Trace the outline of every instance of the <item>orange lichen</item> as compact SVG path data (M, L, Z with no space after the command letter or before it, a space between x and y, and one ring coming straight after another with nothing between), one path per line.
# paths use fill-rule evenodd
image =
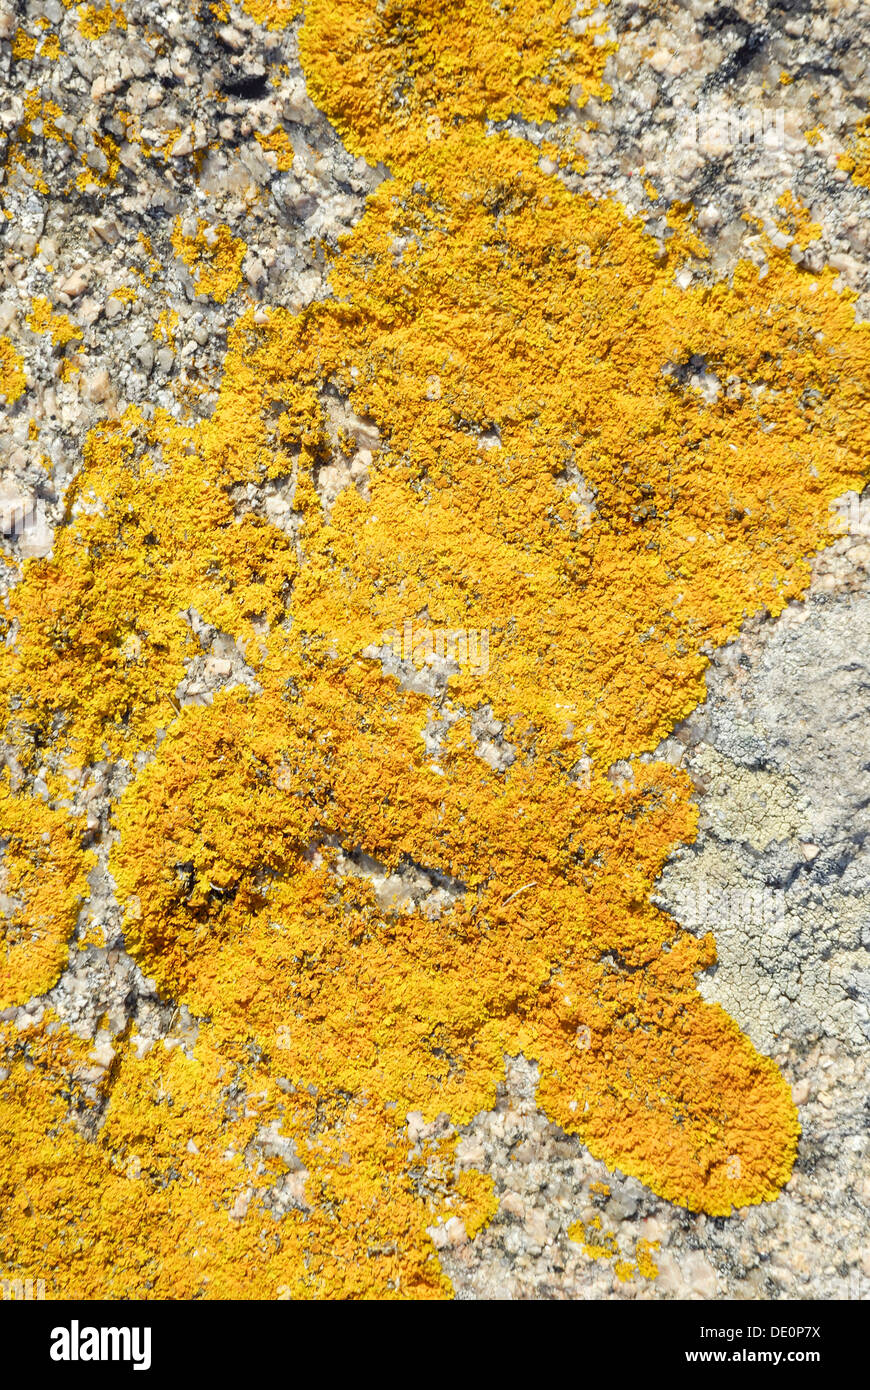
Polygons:
M84 4L78 6L78 31L84 38L94 41L104 37L113 26L122 31L126 30L127 24L122 5L114 6L107 0L103 6Z
M254 19L258 24L262 24L271 31L278 31L284 29L298 16L302 8L302 0L242 0L242 9ZM221 17L220 11L216 7L212 7L216 14ZM226 13L222 18L226 20Z
M75 766L82 767L107 755L122 756L151 738L174 718L173 692L196 645L185 611L192 607L253 645L256 635L251 613L272 621L282 610L280 591L286 577L290 547L253 515L236 522L231 504L210 462L190 456L190 435L174 429L160 413L157 432L131 408L122 425L107 424L91 434L86 445L82 496L87 504L72 524L57 533L52 559L33 567L33 577L10 596L6 623L14 622L22 603L28 608L13 660L7 660L0 688L15 695L30 737L37 727L49 734L54 718L62 719L65 745ZM134 436L160 441L163 468L145 459L132 461ZM14 742L27 760L27 741L12 729Z
M31 303L31 311L26 320L27 326L35 333L49 334L55 346L61 348L83 336L81 330L75 326L63 312L53 312L50 301L43 297L35 297Z
M40 57L44 58L51 61L56 61L61 55L61 51L59 36L54 33L47 33L43 40L39 50Z
M39 797L12 791L8 770L0 777L0 838L5 843L0 864L0 907L3 919L3 934L0 943L0 1010L52 988L66 959L68 941L80 904L87 893L86 871L95 857L80 847L81 826L60 807L53 809Z
M23 394L26 384L23 359L8 338L0 336L0 395L5 396L7 405L11 405Z
M375 1289L385 1297L432 1298L450 1291L424 1230L442 1214L465 1214L466 1207L447 1209L437 1194L419 1198L407 1176L410 1146L395 1115L375 1102L322 1101L307 1092L283 1096L265 1067L252 1064L245 1050L217 1052L202 1025L194 1057L159 1046L138 1061L131 1042L115 1040L116 1056L107 1070L95 1068L89 1046L46 1017L22 1032L0 1023L0 1132L19 1136L0 1172L0 1199L8 1218L0 1232L0 1258L8 1275L36 1266L50 1272L50 1297L72 1289L78 1298L246 1298L256 1291L267 1297L363 1296ZM89 1123L108 1099L108 1111L95 1139L87 1137ZM270 1202L277 1185L288 1208L278 1225ZM280 1124L284 1133L276 1146L267 1135ZM473 1200L466 1219L476 1220ZM365 1155L351 1164L348 1152Z
M273 155L279 172L284 172L292 168L294 157L294 150L287 132L282 129L278 129L266 135L255 131L255 137L261 148Z
M37 37L30 35L19 26L12 40L12 56L17 60L32 60L35 56L38 42Z
M120 164L120 153L118 144L111 136L95 131L90 135L104 159L105 168L101 170L93 168L85 161L86 167L81 170L76 179L76 186L83 191L87 191L93 187L100 188L109 187L116 178Z
M839 156L837 161L838 167L847 171L851 175L853 183L870 188L870 116L866 116L858 123L848 144L847 150Z
M114 1296L438 1296L448 1291L426 1228L457 1215L472 1235L495 1209L490 1179L457 1170L454 1133L413 1145L405 1121L411 1111L460 1126L494 1102L506 1055L525 1054L540 1066L539 1105L597 1156L684 1207L717 1215L775 1197L791 1171L799 1128L784 1078L695 983L716 952L651 903L652 888L671 852L694 837L698 817L686 775L643 757L703 698L708 652L760 609L776 614L807 586L810 556L829 541L829 502L866 478L868 334L829 271L812 277L770 244L766 278L742 262L728 279L680 287L676 272L703 249L686 208L669 210L665 250L616 204L570 193L528 142L485 130L486 117L551 115L572 84L598 84L606 46L565 28L572 6L522 0L497 15L484 6L310 2L300 42L311 88L355 151L393 167L331 263L332 296L299 312L250 310L233 327L214 414L193 426L132 410L92 432L50 559L32 564L7 600L0 710L22 775L49 763L51 814L62 814L65 779L103 757L136 768L115 810L110 864L129 948L161 992L203 1020L191 1055L119 1041L98 1137L87 1144L68 1122L61 1085L80 1046L50 1023L11 1039L0 1101L17 1114L27 1087L28 1173L18 1143L0 1171L18 1206L0 1246L6 1268L37 1273L48 1262L63 1288ZM410 615L422 627L487 631L489 663L455 669L441 701L402 687L376 660L378 645ZM235 641L248 681L218 691L209 705L181 708L175 692L200 648L201 624ZM185 238L177 221L172 243L205 292L222 298L238 284L244 247L224 227ZM338 401L377 431L361 487L347 486L325 507L318 488L357 447L331 416ZM257 1166L258 1126L276 1124L305 1167L292 1211L267 1216L267 1186L293 1178L286 1158ZM451 889L437 904L384 905L367 864L390 876L414 864ZM581 1239L624 1277L655 1274L648 1242L626 1262L596 1217ZM515 756L505 771L479 756L472 716L485 706L500 723ZM292 499L292 535L242 506L261 487ZM714 399L689 385L681 368L700 355L721 385ZM795 201L782 208L795 239L810 225ZM31 890L49 903L55 892L49 861ZM31 1080L26 1048L46 1061Z
M600 78L607 58L615 45L593 42L607 27L590 23L582 37L576 36L567 24L578 12L575 0L507 0L495 7L486 0L386 0L308 0L298 42L312 100L328 114L350 150L374 163L382 160L394 167L460 129L483 130L487 119L498 121L516 113L538 122L551 118L568 102L572 87L605 95ZM578 8L587 14L595 7L592 0Z
M198 297L210 296L221 304L242 282L241 266L247 249L244 240L233 236L228 225L211 227L202 219L197 219L197 230L191 237L183 234L180 216L175 223L172 235L172 243L175 254L191 271Z

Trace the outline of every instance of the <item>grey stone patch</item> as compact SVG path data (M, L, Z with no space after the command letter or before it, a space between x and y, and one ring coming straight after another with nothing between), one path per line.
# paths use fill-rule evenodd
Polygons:
M315 486L328 519L339 493L347 487L354 485L364 499L369 501L368 474L374 455L381 446L380 433L374 421L361 417L350 408L346 400L335 391L330 391L322 399L331 451L331 462L316 469Z
M504 772L516 761L517 747L509 742L505 737L506 722L496 719L491 706L485 705L473 710L471 717L471 728L477 754L493 771Z
M449 681L460 669L456 662L446 657L440 658L435 655L425 663L418 666L414 660L397 654L397 646L401 652L401 644L396 642L390 634L385 634L386 641L369 645L360 653L364 659L379 661L384 674L394 676L400 689L428 696L438 707L446 693Z
M561 474L556 477L557 486L566 493L567 499L575 508L577 529L581 532L587 529L591 524L596 512L596 491L588 483L573 460L568 460Z
M379 906L383 912L402 914L418 912L434 920L466 894L468 888L456 878L431 868L426 868L410 862L403 862L393 870L360 849L350 850L335 842L337 851L332 867L337 876L359 878L369 883ZM316 852L312 862L317 862Z
M262 690L253 670L246 662L238 642L229 634L221 632L213 625L209 624L192 608L184 614L202 649L202 654L185 661L185 675L176 687L174 698L179 707L194 705L210 705L218 691L243 686L256 695Z
M714 659L707 679L709 697L692 718L705 729L703 741L687 745L672 741L682 764L704 790L698 841L672 858L657 886L657 901L681 920L680 901L720 898L711 918L683 924L715 932L719 962L698 984L705 997L720 1002L764 1051L771 1051L779 1038L829 1037L858 1048L870 1034L866 992L862 987L870 935L870 588L836 594L811 591L805 603L793 605L777 622L752 627ZM731 904L749 889L749 911L728 911ZM782 910L768 910L775 894ZM759 895L770 895L759 911Z
M305 1195L305 1182L309 1174L298 1154L294 1140L280 1133L279 1122L274 1121L268 1126L262 1126L244 1152L245 1167L260 1179L266 1171L268 1160L278 1159L284 1166L284 1170L268 1185L257 1184L258 1203L278 1221L290 1210L310 1211L310 1207ZM249 1187L237 1198L231 1219L242 1220L247 1213L247 1208L254 1189Z
M426 753L437 758L443 746L443 740L452 725L462 717L462 711L445 701L441 701L429 712L426 724L422 732L422 736Z

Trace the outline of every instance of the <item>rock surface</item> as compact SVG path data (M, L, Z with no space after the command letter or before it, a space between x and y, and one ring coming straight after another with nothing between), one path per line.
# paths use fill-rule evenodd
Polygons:
M433 1228L432 1238L458 1298L868 1298L869 1146L863 1114L870 1015L870 531L855 498L851 529L816 560L808 596L775 619L751 619L736 642L712 655L707 699L656 752L693 776L701 815L698 842L674 855L657 884L657 901L693 931L714 930L719 961L699 983L705 998L721 1003L761 1050L775 1057L799 1106L803 1130L794 1175L779 1199L720 1219L684 1212L595 1160L535 1107L535 1065L514 1057L496 1107L461 1129L460 1164L492 1175L500 1207L493 1221L470 1240L456 1216ZM193 11L139 0L94 42L54 0L0 1L3 232L0 244L0 330L22 360L27 394L9 393L0 421L3 494L39 506L39 528L8 529L0 564L8 588L16 559L50 553L52 530L68 520L66 500L91 428L134 403L190 423L211 415L230 326L246 306L299 308L327 294L327 259L386 173L351 155L306 93L294 26L271 31L233 5L219 26ZM546 129L512 118L503 125L537 143L570 135L589 167L559 173L570 188L619 199L660 235L670 204L691 201L713 252L710 273L727 273L742 255L764 264L760 230L776 235L777 199L790 190L808 207L815 233L793 258L812 272L832 265L864 318L870 303L870 189L852 180L840 161L867 103L869 8L855 0L737 0L733 6L617 0L600 13L620 42L605 71L613 99L575 104ZM107 862L114 804L136 768L111 762L90 767L76 794L98 856L66 968L53 990L8 1013L24 1025L48 1007L95 1046L91 1086L112 1066L112 1039L132 1028L139 1046L194 1047L198 1022L159 994L127 953ZM201 649L172 695L178 706L209 703L217 690L258 683L241 650L191 610L189 622ZM364 856L340 871L369 877L382 905L422 904L435 915L457 895L457 884L419 874L392 875ZM656 1244L657 1279L619 1278L609 1260L593 1260L568 1233L579 1213L599 1221L628 1259L640 1238ZM245 243L227 295L205 296L183 246L197 245L201 221ZM318 479L325 509L347 485L363 494L378 435L336 402L336 426L354 435L354 455ZM511 730L483 709L475 727L479 754L496 770L512 764ZM281 491L250 488L235 504L294 534L290 503ZM383 667L430 696L444 687L450 669L406 670L385 645ZM34 87L60 111L36 116L24 160L16 154L27 94ZM297 1159L273 1201L279 1211L304 1205L304 1171ZM44 297L63 322L33 327L33 304ZM715 394L720 387L698 360L691 382ZM447 1121L418 1129L421 1143L451 1133ZM732 135L761 112L762 139ZM230 1219L244 1221L249 1199L240 1194ZM52 33L60 36L60 57L47 56Z

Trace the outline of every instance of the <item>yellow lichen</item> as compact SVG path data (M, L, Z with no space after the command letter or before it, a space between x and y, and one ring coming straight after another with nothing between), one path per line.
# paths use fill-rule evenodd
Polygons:
M43 297L35 297L31 303L31 310L26 320L27 325L33 332L49 334L55 346L62 348L69 343L82 337L81 330L75 326L63 312L53 312L50 301Z
M279 172L284 172L292 168L294 157L294 150L287 132L282 129L278 129L266 135L255 131L255 137L257 141L264 150L273 154L275 158L276 166Z
M95 857L81 848L81 822L72 819L62 807L52 808L42 798L12 791L8 769L0 779L0 836L5 846L0 857L0 962L0 1010L19 1003L54 986L67 955L67 943L79 906L87 892L86 872Z
M487 119L498 121L516 113L538 122L554 117L559 106L566 106L572 87L606 96L600 77L613 45L593 43L607 26L591 24L580 38L567 25L574 15L594 10L593 0L578 7L573 0L507 0L495 7L486 0L387 0L308 0L299 40L300 55L313 101L330 117L349 149L374 163L382 160L393 167L460 130L482 130Z
M54 33L48 33L43 40L39 52L41 57L45 58L51 61L56 61L61 55L61 51L59 36Z
M161 271L161 264L154 254L154 249L150 239L145 233L141 232L137 234L137 242L142 247L142 252L147 259L148 263L146 270L135 269L134 271L145 286L150 284Z
M233 236L229 227L224 224L214 227L209 226L203 219L197 219L197 232L191 236L183 235L180 216L174 224L172 243L175 254L191 271L198 297L210 296L221 304L238 288L242 280L241 266L247 249L244 240Z
M104 158L105 168L101 170L91 167L84 158L85 166L76 177L76 186L83 191L88 191L92 188L108 188L116 178L120 164L120 153L118 143L110 136L96 131L91 133L91 137Z
M811 221L809 209L789 191L779 197L776 204L783 215L775 222L779 231L786 234L794 245L803 250L813 241L820 237L822 232L820 224Z
M669 209L665 251L618 205L569 192L528 142L486 130L486 117L551 115L573 83L595 88L606 48L565 28L572 6L523 0L507 8L310 1L301 40L310 86L353 150L392 167L331 262L332 296L299 312L249 310L233 327L214 413L193 426L133 409L92 431L50 559L32 563L6 603L0 710L22 776L50 763L50 814L62 814L64 780L104 757L137 767L116 809L110 861L128 947L162 994L203 1020L189 1054L117 1040L99 1135L86 1142L69 1119L62 1085L81 1063L81 1045L49 1021L8 1040L0 1098L18 1135L0 1172L13 1215L0 1237L5 1268L56 1271L58 1291L107 1297L440 1296L449 1291L427 1230L457 1215L472 1236L495 1210L490 1178L457 1169L455 1132L413 1144L406 1116L463 1124L494 1103L506 1056L523 1053L540 1067L539 1105L595 1155L683 1206L717 1215L775 1197L790 1174L799 1128L788 1086L721 1008L701 999L695 977L716 959L712 935L695 938L649 900L666 859L695 835L697 813L689 778L666 763L641 759L703 698L708 652L760 609L776 614L808 584L810 556L829 541L829 502L867 477L869 335L829 271L812 277L770 243L766 277L743 261L728 278L680 287L675 272L703 250L687 208ZM487 632L487 663L458 665L439 706L384 672L374 651L410 618L423 630ZM199 647L197 622L234 639L250 678L183 709L175 693ZM244 246L223 227L185 238L177 221L172 244L203 292L224 298L239 282ZM377 430L378 448L365 450L365 487L348 486L325 508L318 485L356 445L330 416L338 397ZM69 929L80 869L61 839L27 885L37 903L63 901L51 941ZM387 904L355 862L394 874L413 863L454 890L436 907ZM598 1218L571 1230L621 1278L655 1275L649 1242L628 1262ZM515 759L503 772L478 755L472 717L484 706L501 722ZM240 506L252 484L292 497L293 535ZM293 1142L304 1176L283 1157L255 1161L261 1125ZM296 1203L276 1226L265 1190L278 1179L295 1183ZM678 369L700 355L723 387L712 400ZM781 206L794 240L812 228L794 199ZM442 721L437 755L423 738L430 720Z
M120 166L120 145L111 135L93 127L88 128L88 139L97 149L80 149L74 137L75 124L56 101L51 73L45 69L39 76L43 86L30 88L25 94L23 118L12 131L7 148L7 163L24 169L39 192L47 194L50 189L39 167L27 155L34 154L39 158L42 153L41 141L49 139L64 143L73 155L80 170L63 191L70 193L75 189L92 194L110 186L117 177ZM122 110L116 113L124 130L123 138L138 145L146 157L165 160L169 154L164 146L153 147L141 137L138 119ZM101 37L96 31L108 19L118 27L124 29L126 22L120 6L113 13L109 5L103 10L94 10L96 30L85 37ZM59 41L54 34L47 34L38 55L53 60L60 55ZM91 29L93 16L86 15L83 22ZM79 7L88 11L93 7Z
M121 31L126 30L127 24L123 8L120 4L113 8L109 0L104 5L80 4L78 8L78 31L84 38L94 41L104 37L113 26Z
M656 1278L659 1272L653 1257L654 1253L659 1247L660 1241L651 1241L641 1238L637 1243L635 1254L638 1272L642 1278L652 1279Z
M258 23L273 31L283 30L298 16L302 8L302 0L242 0L242 9ZM219 8L212 6L213 11L221 18Z
M628 1259L621 1253L616 1233L604 1230L600 1215L595 1215L586 1226L583 1221L576 1221L568 1228L568 1238L581 1246L587 1256L592 1260L611 1260L616 1278L622 1283L637 1277L651 1281L657 1277L659 1272L652 1255L659 1247L659 1242L640 1237L636 1242L633 1259ZM603 1185L594 1182L590 1186L590 1192L600 1192ZM610 1191L604 1187L604 1194Z
M174 349L175 345L175 332L178 322L178 312L174 309L168 309L160 312L155 323L153 334L155 341L160 341Z
M837 163L839 168L846 170L851 175L853 182L861 186L870 187L870 116L866 116L858 123L850 140L846 151L838 157Z
M11 405L23 394L26 384L23 359L9 339L5 337L0 337L0 395L5 396L7 405Z
M63 133L57 123L63 114L59 105L50 99L42 99L35 89L28 92L25 98L24 107L25 120L22 133L25 140L29 142L31 138L30 126L38 120L42 123L42 137L74 145L74 141Z
M16 31L12 43L12 56L17 60L31 60L35 57L38 39L28 33L20 27Z

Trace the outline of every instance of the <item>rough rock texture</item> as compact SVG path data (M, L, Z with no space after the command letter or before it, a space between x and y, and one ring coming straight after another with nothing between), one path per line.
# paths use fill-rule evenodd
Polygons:
M493 1176L499 1212L472 1240L456 1217L431 1230L457 1298L858 1298L870 1295L866 1234L870 1187L864 1106L870 1014L870 734L870 526L855 502L850 532L816 560L810 594L774 620L752 619L736 642L712 655L707 699L656 752L692 775L702 818L697 843L675 854L657 884L657 901L693 931L714 930L719 961L699 983L778 1064L792 1088L803 1128L795 1171L780 1199L718 1219L686 1213L597 1161L535 1108L535 1066L513 1058L497 1106L462 1129L459 1164ZM7 557L48 553L91 427L134 403L188 422L210 416L230 326L249 305L300 307L326 295L326 260L386 173L351 155L306 93L293 27L271 31L234 6L219 20L193 7L129 3L125 21L90 39L57 0L0 1L0 199L0 331L21 359L27 391L20 399L8 381L0 428L3 486L40 504L40 528L6 535ZM671 203L691 201L714 255L708 269L686 270L688 278L727 272L742 255L764 265L761 230L776 238L777 199L790 190L808 207L814 234L791 257L812 272L830 264L867 314L870 191L840 165L867 107L868 7L853 0L739 0L733 5L615 2L601 13L620 44L604 71L613 99L577 101L556 122L539 128L513 117L503 125L533 141L570 139L589 167L560 171L568 187L618 198L660 235ZM107 864L114 804L135 769L107 761L88 768L76 795L98 857L60 981L49 993L7 1013L23 1030L48 1007L96 1047L87 1126L100 1125L99 1082L112 1065L112 1039L131 1029L143 1050L156 1040L192 1052L198 1021L158 993L127 952ZM179 707L209 703L217 690L258 683L237 646L190 611L200 650L173 696ZM462 885L420 873L393 874L366 856L343 860L338 872L369 878L383 907L451 902ZM182 252L200 236L200 219L244 241L243 258L225 296L205 296ZM658 1243L656 1279L619 1278L610 1259L593 1259L568 1233L576 1217L601 1224L628 1259L639 1238ZM354 434L354 457L317 479L325 509L349 482L362 492L377 438L337 400L334 424ZM482 709L474 729L479 754L495 769L512 764L510 729ZM290 504L281 490L248 487L235 503L294 534ZM445 687L447 670L402 668L388 645L379 650L384 668L427 695ZM726 122L761 110L767 125L762 141L733 140ZM18 135L32 89L60 110L35 114L26 142ZM423 1145L451 1132L445 1120L427 1128L411 1113L408 1132ZM275 1204L305 1204L295 1161ZM59 33L60 57L41 56L34 35ZM699 358L688 377L700 390L719 391ZM34 319L33 302L45 298L64 323ZM276 130L288 132L293 162L281 142L267 142ZM444 730L430 725L431 752Z

